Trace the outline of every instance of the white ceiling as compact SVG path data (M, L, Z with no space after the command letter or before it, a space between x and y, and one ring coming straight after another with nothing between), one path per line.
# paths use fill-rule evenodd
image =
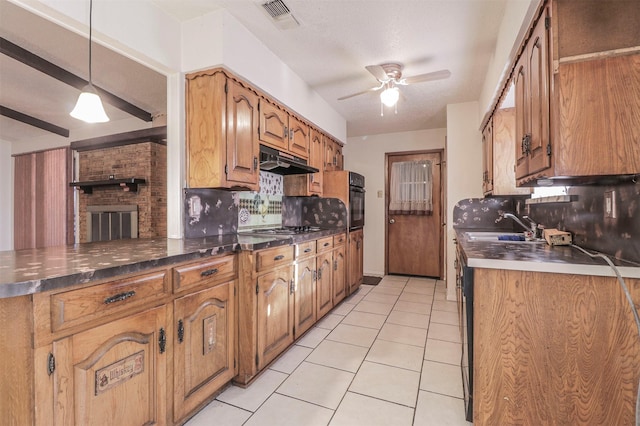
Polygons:
M354 136L446 127L446 104L478 100L495 45L499 25L503 16L506 0L284 0L301 26L286 30L279 29L260 6L262 0L152 0L159 7L182 22L223 7L247 28L347 120L347 136ZM68 116L67 111L73 107L78 91L0 54L0 104L72 130L84 125ZM87 78L87 39L67 31L4 0L0 0L0 35L42 57L82 77ZM154 114L166 112L166 84L163 76L94 43L93 79L95 84ZM445 69L452 71L450 79L420 83L402 87L396 114L389 108L381 118L378 91L341 101L337 98L377 86L377 82L364 66L396 61L404 65L403 77ZM44 135L42 131L0 116L0 140L17 141ZM112 107L106 107L112 120L123 120L132 117Z

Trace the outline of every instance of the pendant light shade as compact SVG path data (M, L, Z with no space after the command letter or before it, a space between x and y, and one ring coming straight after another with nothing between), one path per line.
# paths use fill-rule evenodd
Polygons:
M399 91L397 87L387 87L380 95L381 102L388 107L394 106L397 102L399 98Z
M83 88L82 92L79 97L75 106L70 115L75 118L90 123L99 123L108 122L109 118L106 114L99 96L91 83Z
M106 114L100 98L92 84L92 0L90 0L89 27L89 84L84 87L73 110L71 111L70 115L75 118L90 123L97 123L108 122L109 118Z

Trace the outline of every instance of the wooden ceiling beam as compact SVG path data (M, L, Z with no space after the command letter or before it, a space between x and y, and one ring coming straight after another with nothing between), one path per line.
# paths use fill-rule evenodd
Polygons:
M4 54L20 62L56 79L81 91L89 82L76 75L38 56L15 44L5 39L0 37L0 53ZM148 112L103 89L94 85L95 88L102 100L119 109L146 122L152 122L152 115Z
M69 138L69 130L20 112L1 105L0 106L0 115L4 116L41 129L65 137Z

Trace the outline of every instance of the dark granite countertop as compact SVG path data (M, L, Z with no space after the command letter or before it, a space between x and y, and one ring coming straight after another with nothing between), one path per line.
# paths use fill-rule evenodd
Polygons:
M544 242L480 241L470 241L466 236L466 232L473 231L488 231L484 229L474 229L456 228L457 239L468 267L517 270L539 272L560 273L586 275L615 276L614 272L602 258L593 258L570 246L550 246ZM613 258L609 256L624 278L640 278L640 265Z
M176 239L156 238L121 240L106 242L100 242L13 251L0 251L0 298L12 297L53 290L75 285L131 273L140 272L151 268L167 266L204 257L245 250L257 250L273 247L294 244L344 232L344 230L323 230L297 235L265 235L229 234L211 237L188 239Z

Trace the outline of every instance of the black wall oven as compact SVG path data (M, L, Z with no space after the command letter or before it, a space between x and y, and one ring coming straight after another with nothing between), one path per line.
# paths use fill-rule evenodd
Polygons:
M364 225L364 213L365 199L364 176L354 172L349 172L349 230L361 229Z

